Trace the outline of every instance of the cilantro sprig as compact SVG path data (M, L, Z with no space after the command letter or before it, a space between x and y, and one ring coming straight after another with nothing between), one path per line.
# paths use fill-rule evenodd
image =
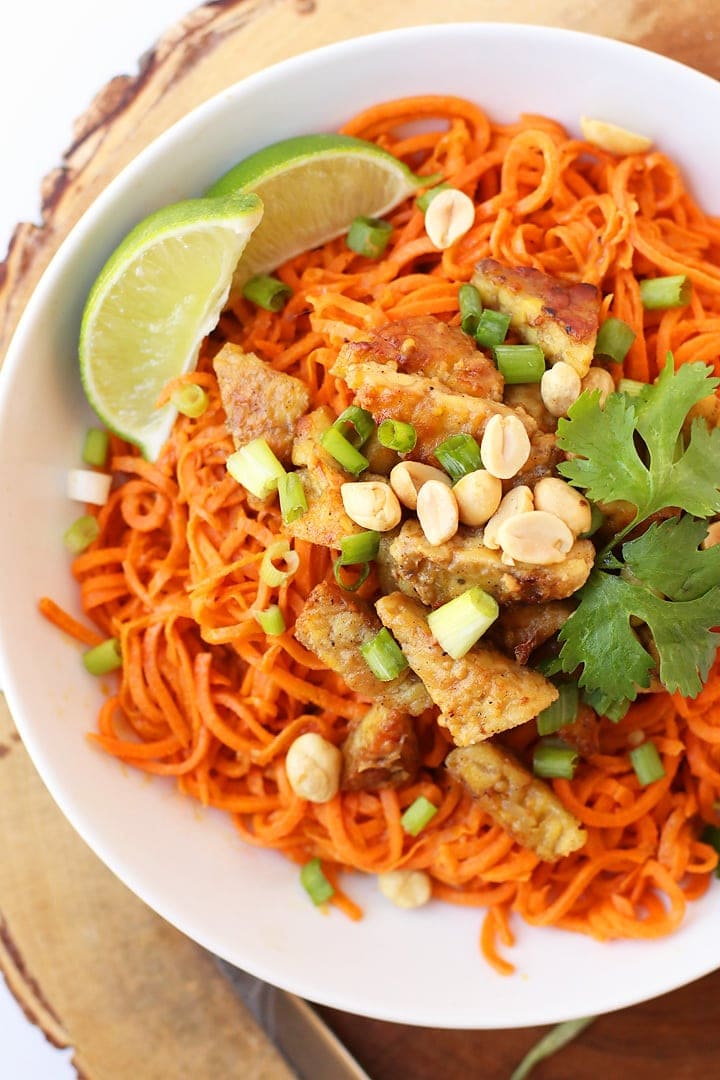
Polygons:
M651 672L656 669L665 688L692 697L698 694L713 662L720 640L720 548L701 549L708 527L704 519L720 512L720 429L710 429L702 419L693 420L688 441L680 435L691 407L720 385L707 364L687 363L676 370L670 357L657 381L639 399L612 393L601 410L598 393L582 395L558 426L558 445L574 456L559 466L559 471L594 502L628 501L637 509L633 521L605 547L580 595L580 604L561 631L560 665L566 673L582 668L579 680L588 698L602 701L605 714L619 715L640 689L649 687ZM659 511L672 507L686 512L649 526L639 538L622 543L627 534ZM644 622L653 637L653 654L644 647L630 620Z

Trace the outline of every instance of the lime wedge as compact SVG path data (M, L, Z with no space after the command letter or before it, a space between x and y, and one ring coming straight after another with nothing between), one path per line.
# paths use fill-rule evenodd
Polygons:
M234 284L236 291L250 276L270 271L301 252L314 248L346 232L357 216L381 217L433 178L417 176L392 154L364 140L336 134L316 134L288 139L269 146L242 161L220 178L206 193L213 196L237 192L253 192L261 197L265 210L263 220L250 241L237 268Z
M101 271L86 301L80 332L79 353L81 378L88 400L104 423L113 431L138 445L147 459L155 461L177 415L173 406L154 407L157 397L167 381L194 368L202 340L214 328L228 296L236 263L263 214L262 202L256 195L234 195L222 198L191 199L161 209L140 222L119 245Z

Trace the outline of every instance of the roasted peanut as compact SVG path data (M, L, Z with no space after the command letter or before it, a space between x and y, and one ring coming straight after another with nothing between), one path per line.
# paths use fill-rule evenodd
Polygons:
M431 894L431 883L429 875L425 872L420 870L396 870L378 874L378 883L381 893L399 908L412 909L422 906L429 901Z
M584 139L596 146L613 154L623 155L646 152L652 144L652 140L648 137L628 130L609 122L580 116L580 128Z
M508 479L516 475L528 459L531 449L529 437L524 425L518 417L511 415L493 415L486 425L481 442L481 457L486 470L499 479Z
M720 521L714 521L708 528L707 534L701 545L703 549L708 549L720 544Z
M468 232L474 223L475 211L474 203L470 197L458 189L449 188L438 193L432 200L425 213L425 230L433 245L440 250L448 248Z
M574 536L564 521L558 517L545 511L536 510L529 513L517 515L506 520L501 526L498 532L498 539L503 552L518 562L534 565L547 565L562 562L574 543Z
M496 513L488 520L483 533L483 545L494 550L499 549L498 531L502 524L511 517L531 512L534 508L534 501L532 491L527 486L521 485L510 490L502 499Z
M428 542L434 546L441 544L452 538L458 530L459 516L458 504L452 489L442 482L432 479L423 484L418 493L416 510L419 523Z
M317 733L309 732L298 737L291 743L286 756L285 768L289 783L295 793L300 797L315 803L325 803L332 799L338 792L343 761L340 749Z
M417 505L417 495L423 484L430 480L436 480L450 487L452 483L450 477L440 469L420 462L410 461L404 461L394 466L390 474L390 483L393 490L402 504L409 509L415 510Z
M390 485L381 481L361 481L341 484L341 496L345 510L352 521L364 528L381 532L388 531L400 523L402 513L399 501Z
M579 396L582 389L581 378L572 366L563 361L559 361L543 373L541 381L541 396L547 410L552 415L556 417L566 416L569 409Z
M498 508L502 497L502 482L485 469L480 469L469 473L459 479L453 488L459 511L459 518L462 523L469 526L483 526L492 516Z
M591 527L592 515L590 503L583 495L564 480L554 477L543 477L536 485L533 492L534 496L535 508L555 515L565 522L576 537L589 531Z
M613 379L609 372L602 368L598 367L591 367L581 383L581 392L598 390L600 393L600 407L604 407L606 401L609 395L615 391L615 384Z

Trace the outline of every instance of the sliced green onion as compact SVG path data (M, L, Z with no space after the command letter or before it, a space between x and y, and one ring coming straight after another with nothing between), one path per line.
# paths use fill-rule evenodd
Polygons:
M597 1018L590 1016L560 1023L547 1032L530 1050L512 1073L510 1080L527 1080L537 1064L556 1053L567 1045L580 1034Z
M617 724L626 714L632 702L626 698L614 699L599 691L583 688L583 699L598 715L606 718Z
M91 675L100 676L122 667L122 657L119 640L113 636L85 652L83 656L83 662L86 669Z
M609 317L604 321L599 330L593 355L618 363L623 362L636 337L634 330L624 321L614 317Z
M646 397L651 388L650 384L644 383L640 381L626 378L624 378L619 381L617 388L617 392L625 393L630 398L643 400Z
M171 403L181 414L194 419L203 415L208 408L209 400L207 392L200 385L190 383L176 389L172 394L170 399Z
M380 533L372 530L361 532L340 538L340 548L341 554L338 561L341 566L353 565L370 562L376 558L379 550Z
M264 438L257 438L230 455L227 460L226 467L234 479L259 499L265 499L277 490L279 480L286 472Z
M562 747L546 743L541 743L536 746L533 756L533 771L537 777L548 779L561 778L569 780L573 778L578 759L577 751L571 747Z
M105 466L107 459L109 444L109 434L107 430L96 428L89 428L85 435L82 452L82 459L84 463L92 466L101 468Z
M692 287L690 279L685 275L673 275L658 278L646 279L640 282L640 297L643 307L647 310L658 310L685 306L690 302Z
M375 637L360 647L360 651L367 665L378 679L385 682L393 680L408 667L408 662L398 644L387 628L382 628Z
M580 534L580 538L589 538L593 536L606 521L606 515L598 508L596 504L591 503L591 522L590 527L587 532Z
M477 329L479 319L483 311L482 302L479 292L476 287L470 284L464 284L459 287L458 294L459 309L461 320L461 327L464 332L474 337Z
M579 706L579 692L577 683L561 683L557 688L560 696L537 716L537 731L540 736L551 735L576 720Z
M378 427L378 439L381 445L387 448L392 449L400 453L408 453L415 447L417 440L417 433L415 428L412 424L391 419L384 419Z
M265 551L261 562L259 574L262 581L269 587L279 587L288 582L296 573L300 563L300 558L297 552L290 549L288 540L282 539L270 545ZM275 564L275 560L284 559L286 566L285 570L280 570Z
M96 518L91 515L83 515L70 525L63 535L63 542L66 548L73 554L78 554L84 551L96 539L100 532L100 527Z
M417 797L401 816L401 825L404 831L412 836L416 836L427 826L439 809L423 795Z
M270 605L267 609L253 612L254 617L264 632L269 636L277 636L283 634L286 628L285 620L282 612L278 605Z
M652 740L647 740L630 751L629 756L638 780L643 787L663 778L666 774L663 763L656 746Z
M375 428L375 424L371 413L355 405L351 405L342 412L333 425L356 449L360 449L372 434Z
M496 364L507 384L540 383L545 369L545 361L543 353L540 347L536 345L497 345L493 351Z
M362 255L372 259L377 259L383 254L387 246L393 227L390 223L378 218L361 216L355 218L350 227L346 241L348 248Z
M720 854L720 828L708 824L701 834L700 839L703 843L707 844ZM720 862L715 870L715 876L720 878Z
M435 448L434 453L441 465L455 482L466 474L483 468L479 445L472 435L460 433L446 439Z
M273 312L277 312L283 309L292 295L292 289L279 279L269 275L259 274L249 278L242 288L242 295L257 306Z
M500 346L506 337L510 322L510 316L491 309L485 309L479 318L474 336L479 345L488 348L494 348Z
M454 659L461 659L485 633L498 617L499 609L496 599L477 586L474 586L429 614L427 620L431 632L442 649Z
M427 190L417 197L415 201L415 206L425 214L430 204L437 194L444 190L448 189L452 186L448 183L443 182Z
M300 474L296 472L286 473L278 479L278 490L281 513L284 524L289 525L308 511L308 505Z
M328 901L335 894L335 889L325 876L320 859L316 857L303 865L300 874L301 883L315 905L320 905Z
M346 577L344 564L338 559L333 562L333 572L336 582L344 591L351 592L357 591L365 582L368 578L370 573L370 564L366 562L358 564L360 568L358 576L354 579L350 580Z
M341 432L337 427L333 426L325 431L320 441L323 448L347 471L356 476L368 468L369 462Z

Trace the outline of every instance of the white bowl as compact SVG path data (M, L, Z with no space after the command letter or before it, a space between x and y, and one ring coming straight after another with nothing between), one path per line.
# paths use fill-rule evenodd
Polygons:
M719 211L720 140L708 138L706 118L720 113L720 84L678 64L621 43L560 30L523 26L470 24L407 29L349 41L300 56L247 79L195 110L147 149L101 195L60 249L27 307L4 366L0 396L0 491L4 518L0 541L0 649L4 690L25 744L50 792L76 829L115 873L156 911L202 945L244 969L317 1002L388 1020L447 1027L508 1027L537 1024L610 1010L660 994L706 973L720 964L720 888L691 906L678 934L657 942L603 944L569 933L517 925L517 977L501 977L485 966L477 946L481 912L435 903L409 914L382 901L371 879L358 876L351 887L367 914L357 925L337 914L322 918L297 887L297 869L277 854L243 846L228 819L214 812L201 813L163 780L150 783L93 749L83 736L92 726L101 695L96 681L85 675L76 648L37 615L37 598L45 593L75 612L79 606L60 537L77 512L65 497L65 472L77 464L82 433L90 420L76 371L76 342L83 299L101 264L129 227L151 209L200 191L237 160L273 140L302 132L334 129L364 106L399 95L441 91L465 95L485 106L495 120L512 120L521 111L544 112L576 130L580 113L590 114L648 134L681 164L695 194L708 210Z

